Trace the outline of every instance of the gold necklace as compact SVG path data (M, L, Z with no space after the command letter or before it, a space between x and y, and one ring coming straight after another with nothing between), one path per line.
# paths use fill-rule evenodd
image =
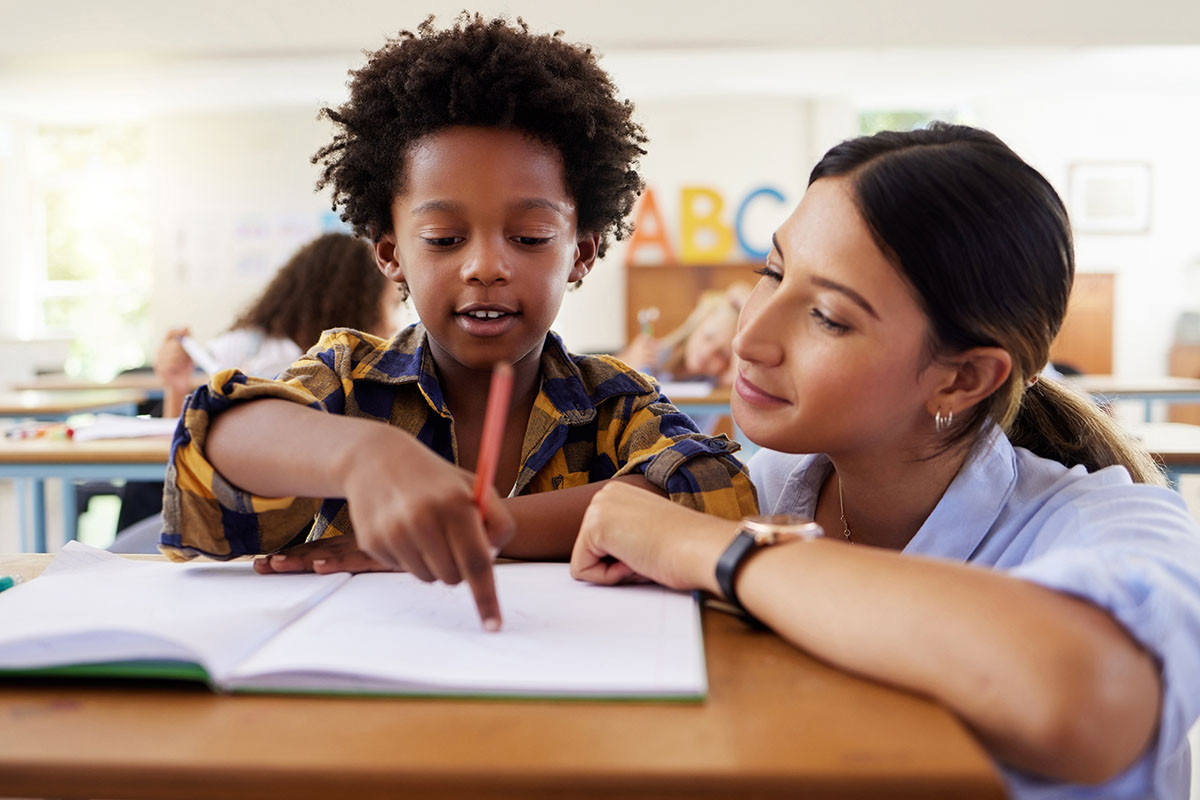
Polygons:
M845 514L843 497L842 482L839 474L838 479L839 507L840 509L840 519L843 525L843 534L846 541L851 544L854 544L851 538L852 534Z

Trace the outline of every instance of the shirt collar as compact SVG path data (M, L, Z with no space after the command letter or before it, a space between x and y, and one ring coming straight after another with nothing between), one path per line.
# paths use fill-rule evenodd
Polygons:
M1017 482L1016 455L1010 442L997 425L991 423L981 434L971 453L937 505L913 538L904 549L905 553L939 557L961 562L970 561L1004 508Z
M1016 455L1010 442L997 425L989 423L943 496L917 532L903 549L904 553L939 557L961 562L969 562L1004 508L1017 482ZM776 513L796 513L810 518L814 517L818 493L833 466L825 454L814 454L806 457L788 479L781 494L782 502L777 504Z
M566 424L575 425L590 422L596 415L596 405L613 396L645 393L654 389L653 385L636 373L606 361L592 366L586 379L577 362L557 334L548 331L541 356L541 387L536 404ZM394 385L416 383L430 408L442 417L450 417L436 373L426 330L419 322L400 331L356 366L354 378Z

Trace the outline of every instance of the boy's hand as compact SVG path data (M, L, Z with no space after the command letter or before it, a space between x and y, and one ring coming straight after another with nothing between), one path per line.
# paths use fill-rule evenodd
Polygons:
M452 466L411 437L385 427L360 443L344 473L342 494L346 497L358 547L383 568L409 571L424 582L437 580L453 585L465 580L470 586L486 629L499 629L500 614L492 570L493 559L512 537L516 526L491 486L486 518L481 518L474 500L471 474Z
M600 584L612 584L641 580L649 580L674 589L708 589L716 592L715 567L721 553L737 533L737 523L691 510L649 491L613 480L591 499L571 556L570 569L574 578Z
M291 547L274 554L257 557L254 561L254 570L261 574L311 572L322 574L340 572L351 572L394 571L389 567L379 562L359 548L353 534L326 538Z

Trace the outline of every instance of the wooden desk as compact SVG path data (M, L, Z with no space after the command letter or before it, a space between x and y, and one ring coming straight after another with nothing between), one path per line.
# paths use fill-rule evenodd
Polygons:
M61 497L64 539L75 539L77 510L72 480L163 480L169 455L171 437L143 437L131 439L113 439L78 442L70 440L30 439L20 440L0 438L0 478L10 478L16 482L19 522L23 549L46 552L45 479L60 479L64 481Z
M107 411L115 413L136 413L136 406L146 398L145 391L130 389L89 389L85 390L31 390L0 392L0 417L25 417L39 419L61 419L74 414Z
M1144 422L1152 422L1152 405L1156 402L1170 402L1189 403L1200 402L1200 379L1173 377L1164 377L1144 379L1119 378L1111 375L1079 375L1064 379L1064 383L1105 402L1118 402L1128 400L1141 401L1144 405Z
M1126 427L1151 453L1165 467L1167 474L1173 485L1178 486L1180 475L1200 473L1200 426L1183 423L1162 422L1130 425Z
M216 797L259 798L558 798L1002 798L1002 785L988 757L953 715L925 700L846 675L814 661L770 633L753 632L726 614L705 610L704 631L711 696L705 703L603 702L286 697L259 695L220 696L199 688L120 684L29 682L0 684L0 796L185 800ZM0 556L0 574L34 575L49 559L44 556Z
M30 380L12 384L10 388L16 391L36 390L41 391L85 391L119 389L145 392L149 396L162 396L163 384L153 372L132 372L115 376L110 381L99 381L67 375L66 373L54 373L38 376Z

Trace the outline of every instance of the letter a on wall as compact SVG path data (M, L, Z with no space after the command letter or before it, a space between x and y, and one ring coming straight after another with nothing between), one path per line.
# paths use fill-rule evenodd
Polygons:
M643 193L634 219L634 229L626 253L626 261L627 265L663 263L676 263L676 261L662 216L652 189L647 187ZM643 257L642 252L648 249L655 251L653 257Z

